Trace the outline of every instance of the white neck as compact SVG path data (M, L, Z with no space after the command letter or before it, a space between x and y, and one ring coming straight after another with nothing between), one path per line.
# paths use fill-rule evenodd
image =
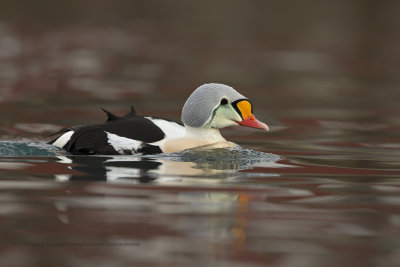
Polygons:
M186 131L186 137L191 138L201 139L203 140L208 142L206 143L211 143L226 142L226 141L222 136L220 133L219 129L211 128L200 128L202 127L196 128L185 125Z

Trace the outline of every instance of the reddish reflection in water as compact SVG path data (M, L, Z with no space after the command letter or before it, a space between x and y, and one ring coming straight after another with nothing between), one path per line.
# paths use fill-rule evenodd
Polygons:
M335 257L334 264L368 264L371 260L379 262L390 256L395 263L396 248L383 245L396 243L398 205L392 202L386 191L400 190L399 188L376 184L370 184L361 189L358 184L321 181L319 185L303 181L290 182L286 179L286 185L266 185L258 189L249 189L242 183L228 188L201 186L190 188L186 186L114 185L99 183L62 184L42 183L43 190L30 188L28 183L25 189L19 189L23 194L13 194L14 208L2 213L13 218L2 221L2 235L14 241L3 245L3 252L11 257L5 261L25 265L34 263L50 265L61 261L69 264L100 261L110 262L116 259L125 264L132 262L146 264L187 264L194 260L199 264L223 264L227 262L234 264L269 264L276 266L304 261L313 266L326 265L326 257ZM19 182L9 182L8 188L18 187ZM26 255L14 260L10 255ZM360 257L369 252L370 258ZM19 228L20 224L25 225L24 229ZM50 184L50 189L45 187Z

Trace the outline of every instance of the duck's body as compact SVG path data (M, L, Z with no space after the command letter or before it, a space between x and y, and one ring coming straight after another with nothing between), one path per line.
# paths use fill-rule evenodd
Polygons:
M123 117L117 116L105 110L109 119L103 124L71 127L60 131L61 135L49 143L74 154L106 154L110 155L142 153L146 154L165 153L171 153L200 146L225 147L235 146L235 144L227 141L220 135L219 128L234 125L240 125L268 130L266 125L256 120L252 113L252 107L249 101L229 86L218 84L205 84L196 89L188 99L183 107L182 118L184 125L165 119L137 115L133 107L130 112Z

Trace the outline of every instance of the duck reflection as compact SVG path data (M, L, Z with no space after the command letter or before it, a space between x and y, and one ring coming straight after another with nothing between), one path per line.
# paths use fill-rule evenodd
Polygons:
M106 183L85 183L85 194L74 194L68 193L57 199L57 216L62 223L72 225L86 221L91 222L95 213L100 220L100 229L107 229L112 225L121 225L112 229L114 236L123 236L128 233L132 236L139 236L145 240L156 240L158 248L162 249L159 253L170 253L171 247L167 238L156 238L160 235L171 233L171 239L181 235L189 240L200 240L198 250L208 249L200 244L231 244L233 250L241 250L247 240L247 233L248 207L252 197L246 190L242 191L213 189L209 184L225 181L253 174L249 172L239 172L256 167L284 167L279 163L280 157L272 154L242 149L225 149L203 150L196 149L175 154L167 154L152 156L133 155L129 156L59 156L59 162L67 165L70 170L67 174L57 176L57 180L84 180L96 181L161 184L169 186L143 187L135 185L112 186ZM163 220L153 220L149 223L148 218L158 217L162 216ZM85 212L79 212L79 219L75 216L78 209ZM181 187L172 187L168 185L186 185ZM206 187L196 185L200 184L208 183ZM157 188L156 194L153 188ZM189 248L188 253L192 252Z
M91 224L95 220L96 227L90 229L80 238L84 240L90 240L97 237L97 231L112 233L112 235L101 237L111 242L120 240L111 239L120 236L139 237L147 242L156 242L155 248L161 249L160 253L170 253L170 238L184 237L181 241L190 240L198 240L197 244L209 243L220 244L231 244L233 249L241 249L246 240L247 233L248 207L251 197L247 193L228 190L224 191L195 187L197 190L177 189L169 186L159 187L156 191L151 189L156 187L141 187L125 185L115 187L105 183L83 183L86 189L86 193L78 192L73 193L74 189L79 191L79 187L67 191L63 196L59 196L54 200L55 214L61 223L70 227L81 227L82 223ZM197 249L209 249L208 245ZM163 218L148 221L149 218ZM187 251L191 252L193 248L189 247Z
M162 163L154 160L138 158L132 157L128 159L124 157L112 156L103 157L101 156L58 156L59 162L71 165L68 168L73 171L73 174L60 174L56 175L56 180L63 181L106 181L110 182L118 180L133 180L142 183L146 183L154 181L158 176L157 172L152 172L159 168Z
M209 181L217 179L232 178L238 176L240 170L247 170L256 167L283 167L287 166L277 162L282 158L273 154L238 148L232 149L224 149L195 149L173 154L166 154L151 156L136 155L130 156L75 156L71 155L63 156L58 156L58 162L68 164L68 168L73 171L69 174L56 175L56 179L61 181L70 180L89 180L114 182L125 181L133 181L139 183L157 182L170 183L181 181L190 177L192 181L197 178L205 181Z

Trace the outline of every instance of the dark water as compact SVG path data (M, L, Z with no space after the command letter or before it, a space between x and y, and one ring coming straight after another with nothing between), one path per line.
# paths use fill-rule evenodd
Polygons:
M147 265L188 266L400 266L400 75L400 24L398 20L399 5L394 1L338 1L327 3L319 1L285 3L266 1L253 5L242 1L207 1L189 4L184 1L169 3L116 1L111 7L104 1L33 2L21 0L21 4L0 3L0 192L0 266L126 266ZM99 122L106 119L99 106L123 115L133 103L139 113L178 119L185 99L196 87L205 82L222 82L232 85L253 101L255 115L270 126L270 133L238 128L223 129L223 136L240 145L238 149L196 150L168 155L146 156L72 156L46 144L50 134L65 126Z

